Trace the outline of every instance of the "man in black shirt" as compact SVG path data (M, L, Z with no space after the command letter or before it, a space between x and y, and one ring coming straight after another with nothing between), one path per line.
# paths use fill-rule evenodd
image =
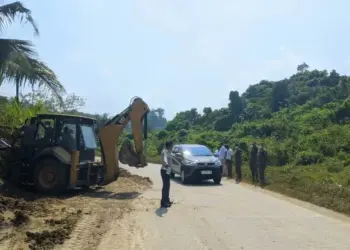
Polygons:
M265 183L265 170L267 165L268 159L268 155L266 150L265 149L263 144L262 144L258 151L258 163L259 181L259 182L262 187Z
M236 178L236 182L239 183L241 181L242 177L242 172L241 168L242 164L242 152L238 144L237 143L235 150L235 166Z
M251 146L249 162L250 167L252 175L252 184L256 184L258 180L257 162L257 157L258 149L255 142L253 142L253 144Z

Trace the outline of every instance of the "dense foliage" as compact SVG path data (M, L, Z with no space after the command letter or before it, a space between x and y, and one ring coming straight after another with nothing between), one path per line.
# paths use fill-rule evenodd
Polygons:
M178 113L173 120L169 121L164 131L158 132L155 136L160 145L168 136L178 142L190 142L204 144L215 150L221 142L226 142L232 145L240 143L243 149L247 149L248 144L254 141L263 142L269 148L271 165L282 166L288 164L306 165L323 162L334 157L343 161L345 156L350 150L350 139L348 118L350 114L350 101L348 97L350 90L350 78L346 76L341 76L333 70L332 72L314 70L299 72L287 79L276 82L264 80L257 84L250 86L241 96L235 91L229 92L229 105L218 110L213 110L209 107L204 108L202 115L195 108ZM347 160L342 163L347 165Z
M178 113L173 120L169 121L165 129L152 135L150 141L150 149L151 159L156 160L165 140L170 138L179 143L197 143L206 145L214 150L223 142L233 146L238 143L244 151L244 159L247 160L249 144L254 141L265 144L269 154L269 163L270 167L267 173L272 182L276 181L276 175L283 185L295 185L289 189L294 191L297 186L304 186L308 183L321 183L335 187L350 187L350 98L350 77L340 75L334 70L330 72L316 70L308 71L308 65L304 63L298 66L298 72L290 77L276 82L264 80L257 84L251 86L241 95L235 91L231 91L228 95L228 106L217 110L206 106L201 115L195 108ZM350 208L348 204L346 210L350 213ZM303 198L304 193L296 196ZM250 172L246 169L247 178Z

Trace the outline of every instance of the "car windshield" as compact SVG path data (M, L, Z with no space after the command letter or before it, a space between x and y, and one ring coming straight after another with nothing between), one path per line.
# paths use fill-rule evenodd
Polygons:
M81 125L81 129L85 145L86 148L91 149L95 149L97 148L97 144L95 134L92 126L85 125Z
M200 147L185 147L183 150L183 151L185 155L198 156L212 156L213 154L208 148L203 146L198 146Z

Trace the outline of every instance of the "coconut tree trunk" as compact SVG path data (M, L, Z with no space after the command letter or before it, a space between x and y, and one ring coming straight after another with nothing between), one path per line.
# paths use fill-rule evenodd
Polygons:
M16 83L16 93L15 100L18 104L19 102L19 86L20 88L19 83Z

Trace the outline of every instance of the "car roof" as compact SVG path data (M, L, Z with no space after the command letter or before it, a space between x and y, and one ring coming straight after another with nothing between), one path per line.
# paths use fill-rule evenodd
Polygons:
M199 144L177 144L173 146L180 147L188 147L186 148L191 147L207 147L207 146Z

